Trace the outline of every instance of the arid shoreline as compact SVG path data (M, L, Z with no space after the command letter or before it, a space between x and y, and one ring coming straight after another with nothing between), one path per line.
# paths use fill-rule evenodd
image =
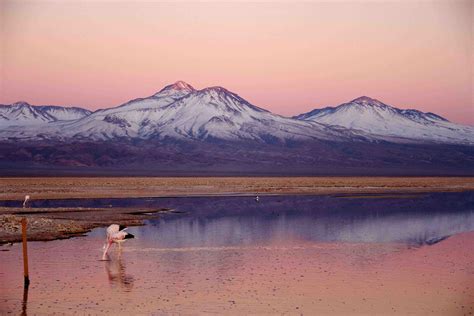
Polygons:
M199 177L195 178L179 177L170 178L148 177L106 178L61 177L57 178L0 178L0 200L15 200L22 201L25 195L30 195L32 199L102 198L149 197L165 197L207 195L233 195L304 194L339 194L382 193L456 192L474 190L474 177L255 177Z
M88 232L93 228L106 226L115 223L127 226L132 226L143 225L145 220L157 218L160 212L168 211L165 209L140 209L116 208L112 209L104 208L40 208L34 209L12 208L0 207L0 244L19 242L22 240L21 231L21 219L26 218L28 222L27 231L27 237L29 241L45 241L59 239L64 239L83 235Z

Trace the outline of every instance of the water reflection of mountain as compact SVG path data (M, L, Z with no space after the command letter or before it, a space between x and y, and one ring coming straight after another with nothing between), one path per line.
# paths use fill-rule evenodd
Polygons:
M435 193L411 195L369 195L349 196L345 195L299 196L261 196L259 204L251 197L210 197L164 198L104 199L90 199L34 201L33 207L81 206L90 207L118 206L123 207L169 207L185 213L167 215L158 221L151 222L154 228L144 227L136 233L155 235L165 245L175 246L184 245L238 245L258 242L265 243L275 239L298 239L322 241L385 242L395 241L418 245L435 243L453 234L474 230L474 192L459 192L457 193Z
M474 193L435 193L406 198L360 198L316 196L264 197L259 204L250 198L193 198L170 201L176 203L176 208L187 213L166 216L160 220L152 222L154 228L144 229L142 233L155 235L162 246L237 245L256 243L266 243L270 240L287 240L291 239L319 241L376 242L401 242L413 245L433 244L457 233L474 230Z

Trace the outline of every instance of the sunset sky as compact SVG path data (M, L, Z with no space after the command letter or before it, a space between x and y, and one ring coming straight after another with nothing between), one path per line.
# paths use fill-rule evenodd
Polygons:
M93 109L115 106L134 98L152 95L167 84L183 79L198 89L218 85L231 90L256 105L282 115L294 115L316 108L343 103L364 94L401 108L414 108L439 114L455 122L474 125L474 38L474 1L342 1L297 3L291 2L187 2L163 3L152 1L46 1L0 0L0 103L7 104L22 100L34 104L73 105Z

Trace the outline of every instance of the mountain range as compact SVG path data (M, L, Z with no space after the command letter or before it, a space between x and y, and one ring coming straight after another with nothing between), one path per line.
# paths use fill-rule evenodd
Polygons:
M7 116L8 112L4 111L8 126L0 131L0 139L30 140L41 139L63 140L68 139L94 140L131 139L167 139L213 141L217 139L232 140L252 140L264 142L282 142L290 140L309 140L313 139L344 140L358 137L358 132L351 132L346 129L310 121L298 120L277 115L251 104L236 94L221 87L213 87L197 90L185 82L179 81L164 88L152 96L132 100L117 107L100 110L90 113L81 112L82 116L72 119L72 115L65 120L46 120L47 114L40 111L43 107L34 107L24 103L23 115ZM77 108L64 108L64 111L77 112ZM19 107L18 103L4 108Z
M20 164L24 167L40 166L93 167L141 166L150 165L161 170L166 169L198 170L204 166L210 171L221 170L224 174L230 164L236 171L256 168L263 164L271 170L274 165L287 166L290 170L327 170L346 168L357 170L376 168L408 169L419 170L419 164L434 168L473 172L474 128L453 123L438 115L414 110L402 110L365 96L337 106L314 110L291 118L275 114L251 104L240 96L222 87L210 87L198 90L181 80L147 97L135 99L118 106L93 112L77 107L45 106L33 106L23 102L0 106L0 170ZM119 150L128 151L127 155L122 155ZM178 166L181 157L183 162Z

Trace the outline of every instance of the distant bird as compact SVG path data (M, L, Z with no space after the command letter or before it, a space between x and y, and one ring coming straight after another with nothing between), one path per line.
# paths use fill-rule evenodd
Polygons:
M26 208L27 206L27 204L30 199L30 195L26 195L23 203L23 208Z
M259 202L259 198L258 194L255 198L255 201L258 202Z
M114 224L112 224L107 228L106 233L106 243L104 246L104 252L102 258L102 260L106 260L107 253L110 247L113 243L117 243L119 245L119 249L121 249L121 243L122 243L128 239L134 238L134 235L131 234L125 231L127 229L125 226Z

